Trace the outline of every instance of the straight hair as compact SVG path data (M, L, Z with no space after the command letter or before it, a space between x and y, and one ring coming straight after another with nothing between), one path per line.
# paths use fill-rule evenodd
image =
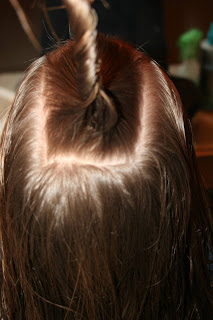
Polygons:
M136 50L126 43L96 33L97 18L88 0L65 0L74 38L59 48L34 62L18 90L3 131L1 143L0 226L2 252L1 263L1 305L0 313L2 319L51 320L58 319L97 320L158 320L209 319L213 313L212 290L206 248L212 248L212 218L197 169L189 123L185 117L179 96L172 82L163 70L145 54Z

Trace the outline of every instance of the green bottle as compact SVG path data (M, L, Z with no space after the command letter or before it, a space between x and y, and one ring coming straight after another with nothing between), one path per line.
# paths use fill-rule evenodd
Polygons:
M178 70L178 76L181 77L191 80L198 85L199 84L200 72L200 64L198 60L198 55L199 45L201 40L203 36L203 32L201 30L197 29L192 29L181 35L178 41L178 45L180 49L180 54L182 62Z

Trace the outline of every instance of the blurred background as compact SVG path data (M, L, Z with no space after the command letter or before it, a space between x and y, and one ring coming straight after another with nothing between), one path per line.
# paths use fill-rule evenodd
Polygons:
M180 62L179 55L179 50L177 44L178 39L183 33L192 28L198 28L202 30L205 36L213 19L213 0L186 0L162 0L162 7L163 29L165 36L168 49L168 59L170 64L172 64ZM24 70L31 60L38 56L38 54L25 34L11 5L9 0L0 0L0 27L1 45L2 49L0 52L0 72L11 71L20 71ZM32 7L31 3L34 1L26 0L19 0L19 1L29 18L31 22L34 31L38 38L40 37L41 28L42 24L41 19L41 11L38 6ZM134 0L130 1L130 6L134 6ZM147 33L143 29L144 34ZM148 36L146 41L149 41ZM147 0L143 2L150 2Z
M96 0L94 6L99 15L99 30L103 32L117 35L135 45L142 50L144 49L152 57L169 73L181 96L184 107L192 122L195 146L198 161L204 180L204 184L211 194L213 187L213 42L205 44L213 17L213 0L130 0L101 0ZM32 7L34 1L24 0L19 1L30 22L33 32L41 45L41 50L36 50L24 31L21 25L16 13L9 0L0 0L0 36L1 40L0 61L0 114L4 112L10 105L19 84L23 77L25 71L32 61L41 55L53 45L51 30L44 21L44 14L41 9L42 0ZM61 36L60 25L66 26L67 21L61 22L54 10L50 10L49 14L56 32ZM186 37L180 41L180 37L192 29L199 30L200 34L192 40ZM189 49L194 51L192 55L183 52L183 44L186 38L189 45ZM60 0L48 0L48 7L60 5ZM110 13L108 5L115 11ZM119 14L124 15L121 19Z

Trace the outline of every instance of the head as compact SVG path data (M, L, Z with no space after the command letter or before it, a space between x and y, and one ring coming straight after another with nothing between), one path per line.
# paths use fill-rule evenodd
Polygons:
M189 128L184 116L180 99L171 81L161 68L143 53L137 51L127 44L96 33L96 17L87 0L65 0L75 40L68 43L36 61L30 68L18 91L4 128L1 145L1 203L0 226L2 251L1 312L4 319L105 319L204 319L212 310L212 294L205 251L206 243L211 244L210 233L212 223L197 173Z

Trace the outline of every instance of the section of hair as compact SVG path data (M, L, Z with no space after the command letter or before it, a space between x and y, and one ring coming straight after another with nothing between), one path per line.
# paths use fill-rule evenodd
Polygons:
M47 56L47 84L45 92L46 100L45 110L48 110L47 125L48 153L50 157L58 154L62 154L72 152L82 157L101 159L112 156L121 148L120 153L130 156L134 151L134 142L137 138L139 131L140 124L139 111L139 100L142 96L141 77L142 79L141 59L147 60L135 51L133 55L133 49L125 44L114 40L110 40L106 41L102 35L98 36L98 57L101 62L99 67L100 69L99 73L102 81L102 88L93 102L86 107L78 93L76 82L76 76L75 59L70 59L73 45L72 43L67 44L62 50ZM112 112L107 100L111 100L116 107L116 123L108 126ZM129 144L124 143L128 138Z

